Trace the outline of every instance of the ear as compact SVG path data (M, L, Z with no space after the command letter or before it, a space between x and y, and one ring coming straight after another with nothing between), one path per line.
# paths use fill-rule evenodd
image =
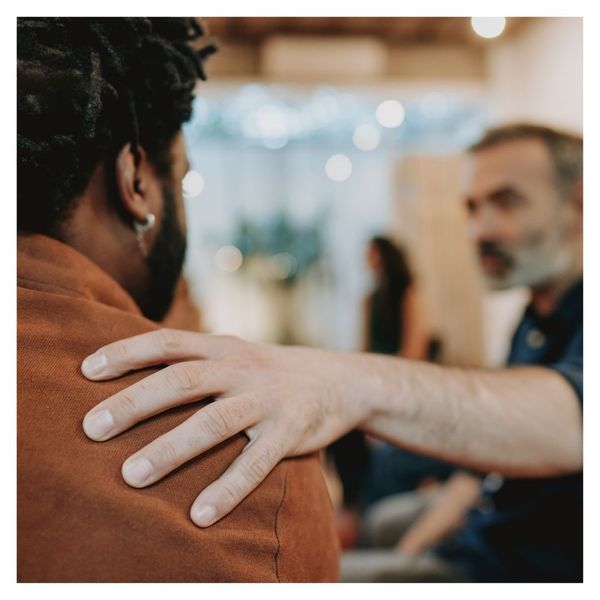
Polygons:
M143 174L145 171L144 166L147 160L144 150L139 146L136 153L132 151L130 143L126 143L116 157L115 172L118 193L120 201L125 212L138 222L143 222L149 211L148 202L145 197L146 187L146 183Z

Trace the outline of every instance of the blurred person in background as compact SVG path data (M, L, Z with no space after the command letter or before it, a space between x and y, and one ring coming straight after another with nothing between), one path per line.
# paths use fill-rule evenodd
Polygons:
M343 505L338 515L338 525L342 547L353 547L359 542L360 528L360 514L364 508L387 496L415 490L425 481L423 503L430 497L431 483L445 480L454 469L452 465L410 452L385 443L369 444L364 433L354 429L328 448L340 478L343 492ZM438 349L436 341L429 335L423 303L414 277L409 268L405 252L388 237L376 236L369 241L365 258L373 279L373 288L363 301L362 351L401 356L405 358L419 360L434 360ZM368 531L364 531L365 542L375 537ZM385 529L390 530L387 521Z
M460 470L456 465L419 454L382 442L367 446L364 434L357 429L332 445L343 443L352 434L354 441L352 448L347 441L336 457L336 465L341 473L348 473L349 486L343 478L344 490L357 480L359 441L363 441L370 457L361 479L364 488L366 509L363 516L361 545L379 548L397 546L398 550L407 555L417 555L439 540L441 530L451 530L475 501L479 491L478 479ZM369 244L367 255L368 264L375 276L376 286L373 292L366 297L364 305L364 351L398 355L407 358L436 362L440 351L439 342L428 334L423 304L404 252L387 237L374 237Z
M161 330L166 346L174 329L160 329L158 322L195 329L200 325L180 277L186 249L186 226L182 181L189 169L181 126L191 117L195 86L204 77L203 60L216 50L193 18L85 18L19 18L17 24L18 175L17 296L18 371L17 522L17 578L19 582L111 582L336 581L339 573L333 514L316 454L283 461L253 494L214 529L201 531L186 516L180 505L192 502L197 484L205 486L224 472L246 445L243 433L233 437L220 447L140 494L125 483L118 470L124 459L196 412L197 404L178 408L104 447L91 442L75 424L106 394L114 394L141 378L138 373L99 388L81 376L80 355L123 336ZM142 461L133 469L139 478L146 467Z
M178 362L106 399L87 414L82 427L90 438L99 441L110 439L158 412L198 397L217 396L210 410L200 409L187 426L177 428L135 453L151 465L151 475L142 481L124 465L124 476L130 485L142 488L159 480L182 464L238 432L245 431L250 441L241 459L198 495L189 514L199 527L210 527L246 497L281 459L321 448L355 428L407 449L460 465L481 477L482 496L457 531L432 546L430 553L411 558L399 552L357 552L343 558L342 568L345 581L462 580L487 581L581 581L583 576L583 142L580 137L540 126L526 124L492 129L469 151L469 171L464 190L470 234L478 250L483 273L493 289L527 285L532 298L513 336L507 369L455 368L371 353L353 353L249 343L235 338L172 331L169 345L164 344L164 331L140 335L101 347L82 362L82 372L91 379L104 382L145 366ZM185 388L171 385L173 369L187 374ZM110 415L110 426L96 427L98 415ZM206 435L218 410L220 430Z
M374 277L374 289L365 299L363 306L363 337L362 350L366 352L374 352L386 354L394 354L411 359L422 360L427 358L430 339L427 329L422 300L420 300L415 280L410 271L405 253L387 237L377 236L370 240L366 256L369 267Z
M375 276L375 289L365 298L364 309L363 351L401 356L405 359L438 361L440 348L439 341L432 336L429 330L423 300L416 280L410 270L405 252L388 238L378 236L371 240L367 254L368 263ZM453 465L386 444L377 444L373 449L367 477L366 504L370 505L387 496L415 490L424 484L425 497L429 496L430 484L444 480L455 470Z

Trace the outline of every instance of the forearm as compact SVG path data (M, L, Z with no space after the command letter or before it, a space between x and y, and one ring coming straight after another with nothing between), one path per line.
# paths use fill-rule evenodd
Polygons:
M414 522L402 537L398 545L398 549L405 554L416 555L437 544L449 534L460 526L466 513L480 496L481 482L479 478L464 472L457 472L445 484L431 506Z
M495 471L511 476L551 476L577 471L582 463L582 436L581 413L575 393L562 377L551 370L537 367L522 367L499 370L467 369L452 368L382 356L354 354L345 357L350 380L355 383L360 375L361 384L348 386L349 402L365 402L369 406L360 426L366 432L395 444L415 451L486 472Z

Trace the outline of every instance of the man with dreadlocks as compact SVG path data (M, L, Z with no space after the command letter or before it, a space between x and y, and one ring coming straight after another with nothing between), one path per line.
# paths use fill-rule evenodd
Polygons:
M204 42L201 24L189 18L25 18L18 21L18 580L23 582L78 581L325 581L337 579L337 555L331 506L315 454L284 461L230 516L211 529L198 528L186 513L198 489L218 478L248 442L242 433L143 492L126 485L118 470L124 459L196 412L194 385L177 363L167 367L173 388L189 395L189 404L104 445L95 444L80 431L83 415L102 399L141 378L138 374L98 386L85 379L79 369L81 357L111 340L156 330L171 305L185 254L185 223L181 181L189 168L180 126L190 117L196 80L205 79L202 63L216 48ZM162 342L169 348L172 331L166 330ZM216 419L206 433L223 427ZM135 468L143 476L143 462Z

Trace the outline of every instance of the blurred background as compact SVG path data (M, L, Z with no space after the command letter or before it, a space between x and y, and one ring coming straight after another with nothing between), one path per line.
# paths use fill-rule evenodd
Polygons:
M365 321L363 303L375 280L366 256L373 235L386 235L402 248L420 292L419 301L435 351L430 356L445 364L498 366L504 361L512 331L528 295L522 290L490 293L483 289L465 229L466 214L460 192L462 152L491 125L525 120L582 132L582 18L509 18L474 22L469 18L278 18L208 18L203 21L221 49L207 64L208 82L199 85L193 118L185 130L192 171L184 180L189 246L185 271L192 297L201 310L203 327L212 332L236 334L254 340L356 350L363 348Z

